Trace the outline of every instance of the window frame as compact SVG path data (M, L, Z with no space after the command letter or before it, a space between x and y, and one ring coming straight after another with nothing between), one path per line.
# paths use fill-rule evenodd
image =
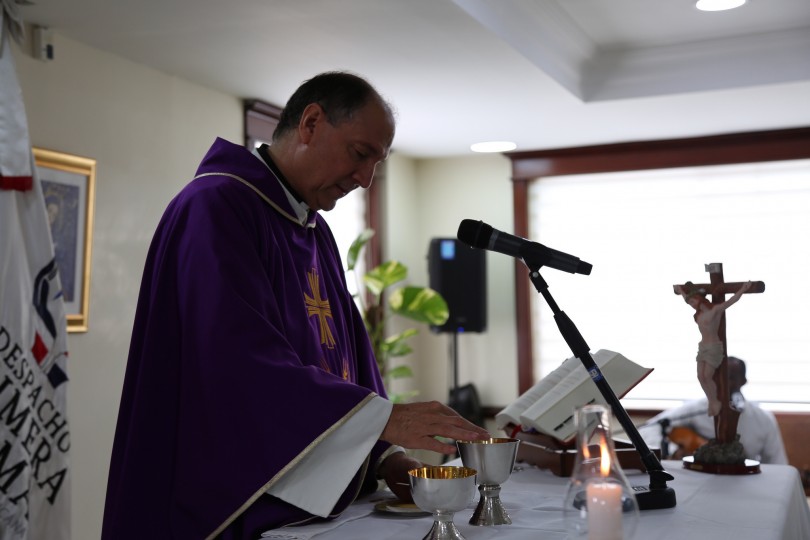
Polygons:
M514 235L527 237L529 229L529 184L534 180L548 176L644 170L683 167L692 167L801 159L810 158L810 127L697 137L546 150L513 152L505 154L511 160L512 172L514 219ZM531 308L531 284L524 264L515 260L515 290L518 367L518 393L522 394L534 384L534 368Z

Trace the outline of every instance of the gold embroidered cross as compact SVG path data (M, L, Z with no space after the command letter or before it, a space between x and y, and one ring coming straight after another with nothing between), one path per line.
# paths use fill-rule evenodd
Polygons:
M321 344L325 344L329 349L333 349L335 345L335 341L326 318L332 318L331 310L328 299L320 299L319 277L314 267L312 272L308 272L307 276L311 291L313 296L304 293L309 318L316 315L319 319Z
M347 359L343 357L342 362L342 370L341 375L344 380L348 380L351 374L349 364ZM328 373L332 373L331 368L325 358L321 356L320 363L320 367Z

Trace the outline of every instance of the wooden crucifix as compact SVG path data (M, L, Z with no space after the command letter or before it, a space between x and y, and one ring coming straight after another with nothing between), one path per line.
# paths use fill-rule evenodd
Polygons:
M716 395L719 402L719 412L714 411L715 437L718 443L724 444L733 442L737 434L737 428L740 411L732 406L728 379L726 330L725 319L725 308L736 300L741 294L765 292L765 283L760 281L750 282L724 282L722 263L711 263L705 265L705 269L710 275L710 284L694 284L690 282L673 286L675 294L683 295L685 300L692 305L689 298L689 294L712 295L711 306L720 306L719 313L719 320L709 321L709 324L717 325L717 337L721 346L722 360L711 377L716 387ZM706 322L699 320L699 314L697 306L695 318L702 332L707 331ZM726 294L735 294L727 303L725 298ZM703 353L703 338L699 350ZM698 361L698 371L702 366ZM711 397L710 401L710 415L711 413Z

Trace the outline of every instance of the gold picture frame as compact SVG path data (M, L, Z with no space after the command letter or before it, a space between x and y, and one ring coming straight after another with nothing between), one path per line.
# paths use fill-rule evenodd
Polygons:
M33 148L37 175L41 184L54 245L55 256L62 285L68 332L86 332L88 328L89 296L94 208L96 160L39 148Z

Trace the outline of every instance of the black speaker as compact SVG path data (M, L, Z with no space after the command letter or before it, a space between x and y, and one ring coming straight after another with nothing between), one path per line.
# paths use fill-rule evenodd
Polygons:
M483 411L476 388L473 384L465 384L467 385L451 389L449 397L448 405L464 418L473 423L484 428L484 420Z
M472 248L454 238L433 238L430 243L428 257L428 266L430 286L444 297L449 307L449 318L442 326L430 326L434 332L485 332L487 317L486 290L486 251Z

